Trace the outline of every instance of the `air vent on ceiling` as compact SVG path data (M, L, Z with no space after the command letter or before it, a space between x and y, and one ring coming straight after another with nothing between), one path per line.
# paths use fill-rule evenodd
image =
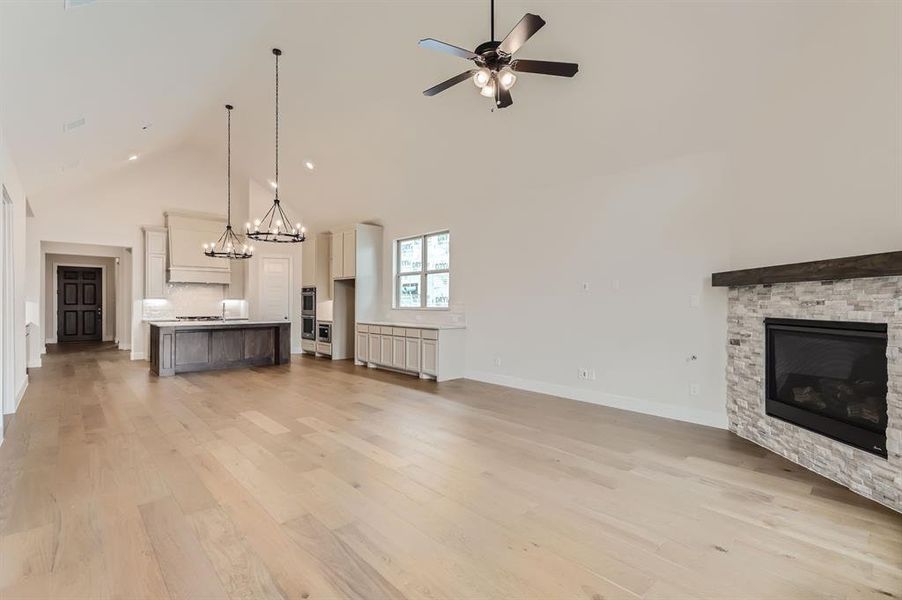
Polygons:
M92 4L97 0L64 0L64 8L67 10Z
M64 132L68 132L78 128L84 125L86 121L84 117L78 119L64 124L63 129Z

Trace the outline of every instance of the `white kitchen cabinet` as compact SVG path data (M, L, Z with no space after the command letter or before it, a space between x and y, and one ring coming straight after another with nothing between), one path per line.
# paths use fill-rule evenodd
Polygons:
M367 357L369 344L368 337L368 333L364 331L358 331L356 334L356 342L355 346L356 352L355 358L358 363L367 363Z
M342 232L342 250L343 262L342 275L346 278L353 278L356 274L356 230Z
M463 377L464 365L464 345L465 331L463 327L410 327L410 326L358 323L357 328L357 339L358 349L366 340L367 356L357 354L357 362L372 367L381 367L416 375L422 378L444 381Z
M331 234L331 253L330 270L332 279L339 279L343 277L342 273L343 267L343 248L342 235L340 232Z
M438 372L438 340L424 339L422 341L422 359L421 372L426 375L437 376Z
M316 239L309 240L303 244L301 249L302 257L301 282L301 287L314 287L317 285L316 260L317 256Z
M405 338L401 336L393 335L392 340L392 354L391 367L398 369L405 369L406 365L406 358L405 351L406 349Z
M145 288L144 297L150 299L166 298L166 278L167 258L166 253L167 245L167 229L160 227L148 227L143 229L145 234Z
M388 366L392 365L393 355L393 336L383 334L381 337L381 349L380 353L381 359L378 363Z
M381 341L381 335L375 333L371 330L368 336L368 362L374 364L381 364L382 360Z
M403 368L408 371L416 372L420 371L421 340L418 338L405 338L405 364Z
M354 278L356 275L356 230L352 230L340 232L333 232L331 236L331 273L332 279L343 279Z

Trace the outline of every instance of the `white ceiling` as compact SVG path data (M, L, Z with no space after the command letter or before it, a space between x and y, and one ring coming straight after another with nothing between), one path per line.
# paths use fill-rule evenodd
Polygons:
M233 157L236 169L262 181L273 178L272 46L282 47L282 194L306 198L305 220L325 225L348 219L371 219L413 205L449 186L464 190L471 179L494 194L506 189L505 179L534 186L569 178L585 178L695 149L701 151L724 144L737 122L756 110L769 82L780 81L788 49L828 18L805 13L803 4L535 1L498 2L496 23L499 38L527 11L540 14L548 23L521 51L521 57L580 62L580 73L572 80L523 74L513 90L514 106L496 113L468 81L431 99L420 91L466 69L468 62L416 47L418 38L433 37L471 48L488 38L488 1L304 2L98 2L67 11L60 0L49 2L2 2L0 15L0 119L28 194L86 181L123 164L131 153L146 155L186 143L200 146L219 158L224 152L224 103L233 102ZM63 124L83 117L86 125L65 134ZM318 166L311 174L302 167L308 157Z

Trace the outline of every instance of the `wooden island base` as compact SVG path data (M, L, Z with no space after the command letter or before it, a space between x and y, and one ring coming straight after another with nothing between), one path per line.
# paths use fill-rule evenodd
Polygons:
M181 373L289 363L290 359L290 322L240 322L180 323L167 322L162 324L150 323L150 353L151 371L159 376L168 376Z

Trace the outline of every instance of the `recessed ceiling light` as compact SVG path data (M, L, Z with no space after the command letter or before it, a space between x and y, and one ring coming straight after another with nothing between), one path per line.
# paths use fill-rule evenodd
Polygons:
M315 165L312 161L308 160L304 162L304 166L309 170L313 170L315 169Z
M274 181L269 181L270 186L275 189L276 187L277 189L277 183Z
M136 154L132 154L134 155L130 155L128 158L129 161L135 161L140 157Z

